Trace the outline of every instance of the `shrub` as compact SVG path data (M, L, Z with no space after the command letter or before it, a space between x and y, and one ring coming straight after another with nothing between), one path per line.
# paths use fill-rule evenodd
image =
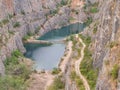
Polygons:
M37 34L41 28L39 25L35 30L36 35Z
M14 35L14 31L12 31L8 30L8 33Z
M116 64L115 66L114 64L112 71L110 73L113 79L117 79L118 77L119 66Z
M25 41L31 37L29 35L25 35L23 38L23 41Z
M21 52L18 50L16 50L12 52L12 56L19 57L19 56L23 56Z
M91 21L93 21L91 17L89 17L85 23L87 27L88 26L93 22Z
M90 12L93 13L97 13L98 11L97 7L91 7Z
M110 42L110 43L109 47L112 48L113 48L113 47L118 45L118 43L114 41L115 42Z
M34 35L34 34L29 32L29 33L22 38L23 40L24 41L25 41L30 38L30 37Z
M25 11L23 10L21 10L21 14L24 15L25 15Z
M54 68L52 72L52 74L58 74L61 70L58 68Z
M50 14L53 16L58 13L58 10L52 10L51 9Z
M9 21L8 19L4 19L3 21L2 19L2 22L4 25L10 22Z
M17 23L14 23L13 27L15 28L20 27L20 23L19 22L15 22Z
M9 19L12 19L13 18L13 14L8 14Z
M0 22L0 26L2 29L3 25L2 22Z
M67 1L63 0L61 0L61 5L67 5Z
M93 32L95 35L97 31L97 27L95 27L93 31Z

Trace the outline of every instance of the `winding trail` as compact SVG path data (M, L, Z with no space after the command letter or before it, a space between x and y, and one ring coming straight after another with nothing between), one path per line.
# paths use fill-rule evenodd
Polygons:
M90 90L90 87L86 79L82 74L80 70L80 66L82 59L83 61L84 55L84 51L86 46L84 42L83 42L81 38L78 37L78 35L76 35L76 38L80 38L79 39L80 42L83 46L81 50L81 56L75 63L75 71L76 73L80 78L83 82L85 89L86 90Z

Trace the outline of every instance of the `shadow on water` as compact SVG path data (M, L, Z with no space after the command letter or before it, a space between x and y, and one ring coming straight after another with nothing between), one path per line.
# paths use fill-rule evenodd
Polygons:
M25 54L25 56L34 60L35 62L34 68L38 70L45 69L45 70L49 70L53 69L53 68L58 66L60 59L63 55L65 50L65 44L54 44L50 45L42 44L26 44L24 45L27 51ZM72 24L68 26L63 27L59 29L50 31L48 32L44 35L37 39L42 40L59 40L64 38L72 34L75 34L80 32L84 29L85 25L83 24L75 23L77 24Z

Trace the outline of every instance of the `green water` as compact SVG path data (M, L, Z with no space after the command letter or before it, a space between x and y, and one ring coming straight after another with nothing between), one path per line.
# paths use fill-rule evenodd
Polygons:
M43 70L41 69L47 70L51 70L56 67L58 67L58 65L62 56L64 55L65 48L65 44L64 43L61 43L57 44L48 45L32 44L26 44L25 47L27 51L25 54L25 56L32 59L32 61L33 59L35 63L34 68L37 70ZM72 34L75 34L82 31L85 26L86 25L82 24L77 23L75 24L74 24L64 27L60 29L50 31L38 39L43 40L59 40L64 38Z

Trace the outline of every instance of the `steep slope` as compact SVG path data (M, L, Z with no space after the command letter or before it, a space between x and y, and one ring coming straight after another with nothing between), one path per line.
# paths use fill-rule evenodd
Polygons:
M100 0L99 3L99 11L98 13L94 15L93 22L89 27L90 28L86 28L85 33L86 33L92 37L92 41L93 59L94 59L93 64L94 68L99 69L99 74L96 87L96 90L120 90L120 84L119 80L120 74L120 60L119 56L120 48L119 49L120 45L120 25L120 1L118 0Z

